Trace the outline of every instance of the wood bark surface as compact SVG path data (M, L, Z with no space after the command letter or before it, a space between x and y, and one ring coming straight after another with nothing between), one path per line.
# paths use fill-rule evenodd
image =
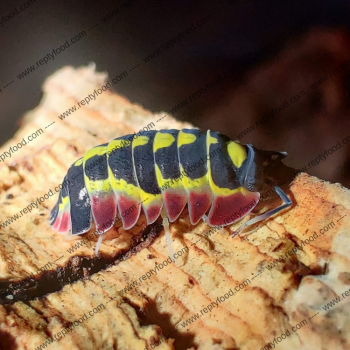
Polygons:
M350 191L339 184L332 184L286 167L282 173L286 180L285 188L294 205L279 215L256 225L233 239L228 235L241 224L235 224L213 233L204 222L191 226L186 208L178 220L170 226L175 252L183 251L176 264L169 264L150 277L141 278L169 257L161 221L147 227L143 216L136 227L126 232L117 224L103 241L98 258L94 254L96 240L87 240L85 235L69 240L49 229L48 215L58 196L54 189L61 182L69 166L90 148L122 135L136 132L153 122L156 129L192 127L164 113L153 114L110 90L105 91L94 100L62 119L57 117L106 83L106 74L96 73L93 66L76 69L66 66L45 81L43 98L38 107L27 113L17 134L0 149L1 154L42 127L43 133L0 163L0 350L37 349L46 342L46 349L105 349L143 349L254 350L274 348L281 349L350 349L350 296L343 294L350 289ZM251 215L259 213L280 205L280 198L265 196ZM49 345L48 341L90 311L94 314ZM51 190L55 194L21 217L20 211ZM208 312L199 312L231 291L235 293ZM6 225L3 224L17 213L19 218ZM67 251L80 242L81 246L72 253ZM278 338L288 330L291 334L284 339ZM200 317L182 325L198 313ZM96 312L92 311L102 304L104 308ZM340 300L327 307L339 295ZM314 241L304 241L314 235Z

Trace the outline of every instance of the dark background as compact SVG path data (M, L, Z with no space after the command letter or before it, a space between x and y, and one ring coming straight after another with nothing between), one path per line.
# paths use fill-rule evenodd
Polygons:
M332 39L325 39L325 49L328 55L313 53L313 39L303 46L296 41L317 27L325 33L339 27L346 38L349 19L349 4L345 1L253 1L239 0L231 4L227 1L153 1L137 0L106 23L101 19L126 1L50 1L36 0L31 6L0 26L0 107L1 118L0 137L1 144L12 137L18 128L21 116L27 111L36 107L42 96L41 87L46 78L61 67L68 65L76 67L95 61L97 71L107 71L111 76L140 65L114 88L118 93L154 112L162 111L169 112L171 108L215 78L225 69L230 69L232 77L211 90L205 97L196 100L174 115L180 119L193 122L196 126L222 132L233 138L246 127L263 116L262 111L269 111L277 104L264 95L264 108L257 109L254 116L228 103L238 94L244 98L249 95L253 105L255 100L250 94L253 86L257 95L270 94L271 96L289 86L295 70L296 83L303 79L303 72L308 75L311 69L301 63L296 67L285 63L284 74L289 74L287 78L277 77L281 82L281 89L269 90L270 82L262 77L261 65L267 64L267 72L277 69L280 52L288 45L294 45L296 54L300 54L300 63L306 57L311 60L308 64L327 74L338 60L333 57ZM243 138L242 143L252 143L259 148L287 151L290 155L284 162L289 165L300 168L310 162L329 148L350 134L349 116L345 105L336 111L322 110L321 97L313 94L310 103L303 109L290 108L288 113ZM339 181L350 187L349 145L330 157L319 166L310 169L310 173L334 182ZM83 30L87 32L87 36L24 78L19 80L17 75L72 37ZM212 19L175 45L147 63L143 61L145 57L200 19L210 14L214 15ZM16 1L0 3L0 19L28 1ZM348 85L345 74L343 89L338 93L348 98ZM344 38L344 55L350 47ZM302 46L311 50L306 53L297 50ZM321 42L326 34L319 34ZM257 75L257 86L252 82ZM281 94L280 101L285 100Z

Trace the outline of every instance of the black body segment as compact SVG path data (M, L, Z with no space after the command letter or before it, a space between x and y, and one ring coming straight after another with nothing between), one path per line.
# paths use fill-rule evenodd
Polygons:
M83 167L82 162L78 165L74 165L78 163L77 162L69 168L67 175L68 180L69 192L71 204L70 215L71 217L72 235L79 235L83 233L88 231L91 227L92 218L91 209L91 200L89 196L88 192L85 186L84 179Z
M163 179L168 179L172 180L180 177L180 171L178 154L177 149L177 139L179 130L172 129L170 130L166 130L158 131L160 138L165 134L172 136L174 140L169 146L165 146L163 142L155 143L153 147L154 153L155 165L157 165L161 173ZM158 183L159 187L162 185Z
M157 182L154 164L153 145L153 141L157 131L145 131L143 135L133 139L132 148L133 146L133 156L134 164L138 185L140 189L147 193L154 195L161 194L161 192Z
M206 133L200 130L194 129L183 129L182 132L193 136L193 141L190 143L184 143L180 141L178 144L178 150L180 163L186 174L189 179L197 179L201 178L207 174L207 148L206 141L207 137ZM188 138L188 142L191 140Z
M137 186L136 175L134 169L133 163L132 146L132 142L135 135L127 135L115 139L114 141L120 141L120 145L117 147L112 147L112 149L108 155L108 165L116 180L123 180L130 185Z
M237 168L233 163L229 155L227 147L230 140L228 137L217 132L210 132L210 136L212 141L216 140L216 143L210 143L208 155L212 179L215 185L221 188L236 189L241 186L237 177Z
M92 156L85 160L84 169L85 174L91 181L104 180L108 179L107 154L105 153L101 155L97 154ZM106 143L93 148L92 151L95 149L100 148L105 148L109 145Z
M62 195L61 191L60 191L58 199L55 205L51 211L50 214L49 219L51 227L56 220L59 212L59 204L61 203L62 199Z

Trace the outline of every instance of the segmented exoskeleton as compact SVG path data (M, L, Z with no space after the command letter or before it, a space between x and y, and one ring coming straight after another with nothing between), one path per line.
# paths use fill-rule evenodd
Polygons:
M128 135L117 138L108 143L90 149L70 167L64 179L68 185L62 188L58 200L50 215L51 226L60 233L71 231L71 235L81 235L90 229L93 217L98 231L101 235L113 226L119 211L124 229L131 229L138 220L142 207L147 219L147 225L154 222L162 214L164 226L168 232L168 221L173 222L178 218L187 203L191 225L196 225L202 217L210 226L226 226L240 219L249 213L258 204L264 181L264 171L286 156L284 152L259 151L251 145L242 145L217 132L189 129L173 130L145 131L142 136ZM283 205L246 222L240 229L264 219L291 205L291 201L277 185L275 189L285 203Z

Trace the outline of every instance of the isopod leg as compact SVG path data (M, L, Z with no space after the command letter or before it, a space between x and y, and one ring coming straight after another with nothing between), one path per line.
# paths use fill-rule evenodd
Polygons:
M176 266L176 261L174 258L174 251L172 245L172 239L170 233L169 222L165 208L163 207L161 214L163 221L162 223L164 228L166 240L169 252L172 260L173 260L175 264Z
M98 241L95 248L95 254L97 257L99 249L104 237L104 234L101 234L99 237Z
M283 191L282 189L277 186L274 187L276 188L274 188L276 192L280 197L284 203L284 204L263 214L252 219L243 224L238 230L231 235L232 239L233 238L247 227L271 217L272 216L288 207L292 205L292 201L289 198Z

